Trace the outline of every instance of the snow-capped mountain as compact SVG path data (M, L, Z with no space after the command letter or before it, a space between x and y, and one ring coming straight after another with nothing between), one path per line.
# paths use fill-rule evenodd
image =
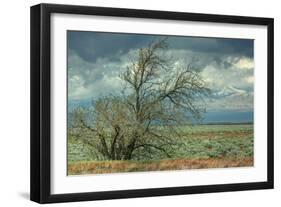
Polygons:
M247 96L249 95L247 91L233 87L234 86L227 86L222 89L222 90L215 93L214 94L215 97L220 97L235 96Z
M213 92L213 97L212 101L209 102L207 107L209 110L226 111L252 111L253 105L253 92L249 92L245 90L239 89L232 86L226 86L221 90L214 93Z

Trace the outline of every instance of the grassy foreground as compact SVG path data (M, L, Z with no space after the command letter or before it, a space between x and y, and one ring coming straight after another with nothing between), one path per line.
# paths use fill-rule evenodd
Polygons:
M149 171L170 170L197 169L208 168L215 168L238 167L253 166L253 144L254 146L253 125L248 125L202 125L191 127L184 127L182 131L182 138L178 139L178 147L172 151L172 158L162 157L157 153L153 154L152 159L148 160L112 161L99 161L92 155L90 150L77 141L76 142L70 139L68 143L68 175L91 174L127 172Z
M132 172L151 171L174 170L194 169L215 168L238 167L249 166L253 165L253 157L244 157L246 158L213 159L215 158L201 159L186 159L166 160L138 161L90 161L73 163L68 165L69 175L86 174L116 173L123 172Z

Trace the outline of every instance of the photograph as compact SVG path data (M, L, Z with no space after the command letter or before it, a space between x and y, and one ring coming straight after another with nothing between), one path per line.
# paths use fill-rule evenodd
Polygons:
M147 34L66 30L67 39L67 110L67 176L115 173L121 173L203 169L207 170L222 168L254 167L254 70L255 66L254 53L254 39L167 35L159 34Z
M30 199L38 203L52 203L162 196L270 189L274 189L274 18L245 15L237 16L226 13L197 13L126 8L55 4L38 4L30 7L30 85L30 127Z

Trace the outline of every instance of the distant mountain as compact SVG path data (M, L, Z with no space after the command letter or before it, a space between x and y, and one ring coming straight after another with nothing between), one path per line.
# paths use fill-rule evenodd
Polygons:
M241 112L249 112L253 111L253 93L252 91L248 92L247 90L238 89L238 88L231 86L227 86L222 89L222 90L214 92L212 95L212 99L211 100L206 107L207 111L211 111L228 112L230 113L238 111Z
M212 102L209 103L207 112L203 116L203 123L207 124L210 123L249 123L253 122L253 112L251 108L252 102L251 103L252 97L252 92L248 92L245 90L239 89L232 86L228 86L219 91L213 94L216 101L215 103L215 107L211 107ZM93 100L89 99L85 99L83 100L68 100L68 112L70 112L74 109L78 107L91 107ZM243 100L249 100L250 106L245 105ZM242 108L244 108L244 111L241 111ZM237 105L238 102L241 105Z
M220 97L235 96L247 96L250 94L247 91L233 87L234 86L227 86L222 89L222 90L215 93L214 94L215 97Z

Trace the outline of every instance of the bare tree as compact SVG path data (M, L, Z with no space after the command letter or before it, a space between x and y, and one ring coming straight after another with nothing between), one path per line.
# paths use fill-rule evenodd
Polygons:
M76 111L75 126L71 129L74 135L98 152L104 159L115 160L125 160L146 158L150 158L152 153L158 152L165 157L170 157L173 145L175 144L176 136L181 136L177 127L188 124L193 119L199 119L204 111L203 103L204 99L211 92L201 77L199 73L192 69L191 63L185 67L177 67L171 59L160 53L167 49L167 45L166 38L162 40L149 44L147 48L141 48L138 53L138 57L137 61L128 66L125 72L120 75L121 80L126 84L121 96L110 96L99 99L93 106L93 120L89 121L85 112Z

